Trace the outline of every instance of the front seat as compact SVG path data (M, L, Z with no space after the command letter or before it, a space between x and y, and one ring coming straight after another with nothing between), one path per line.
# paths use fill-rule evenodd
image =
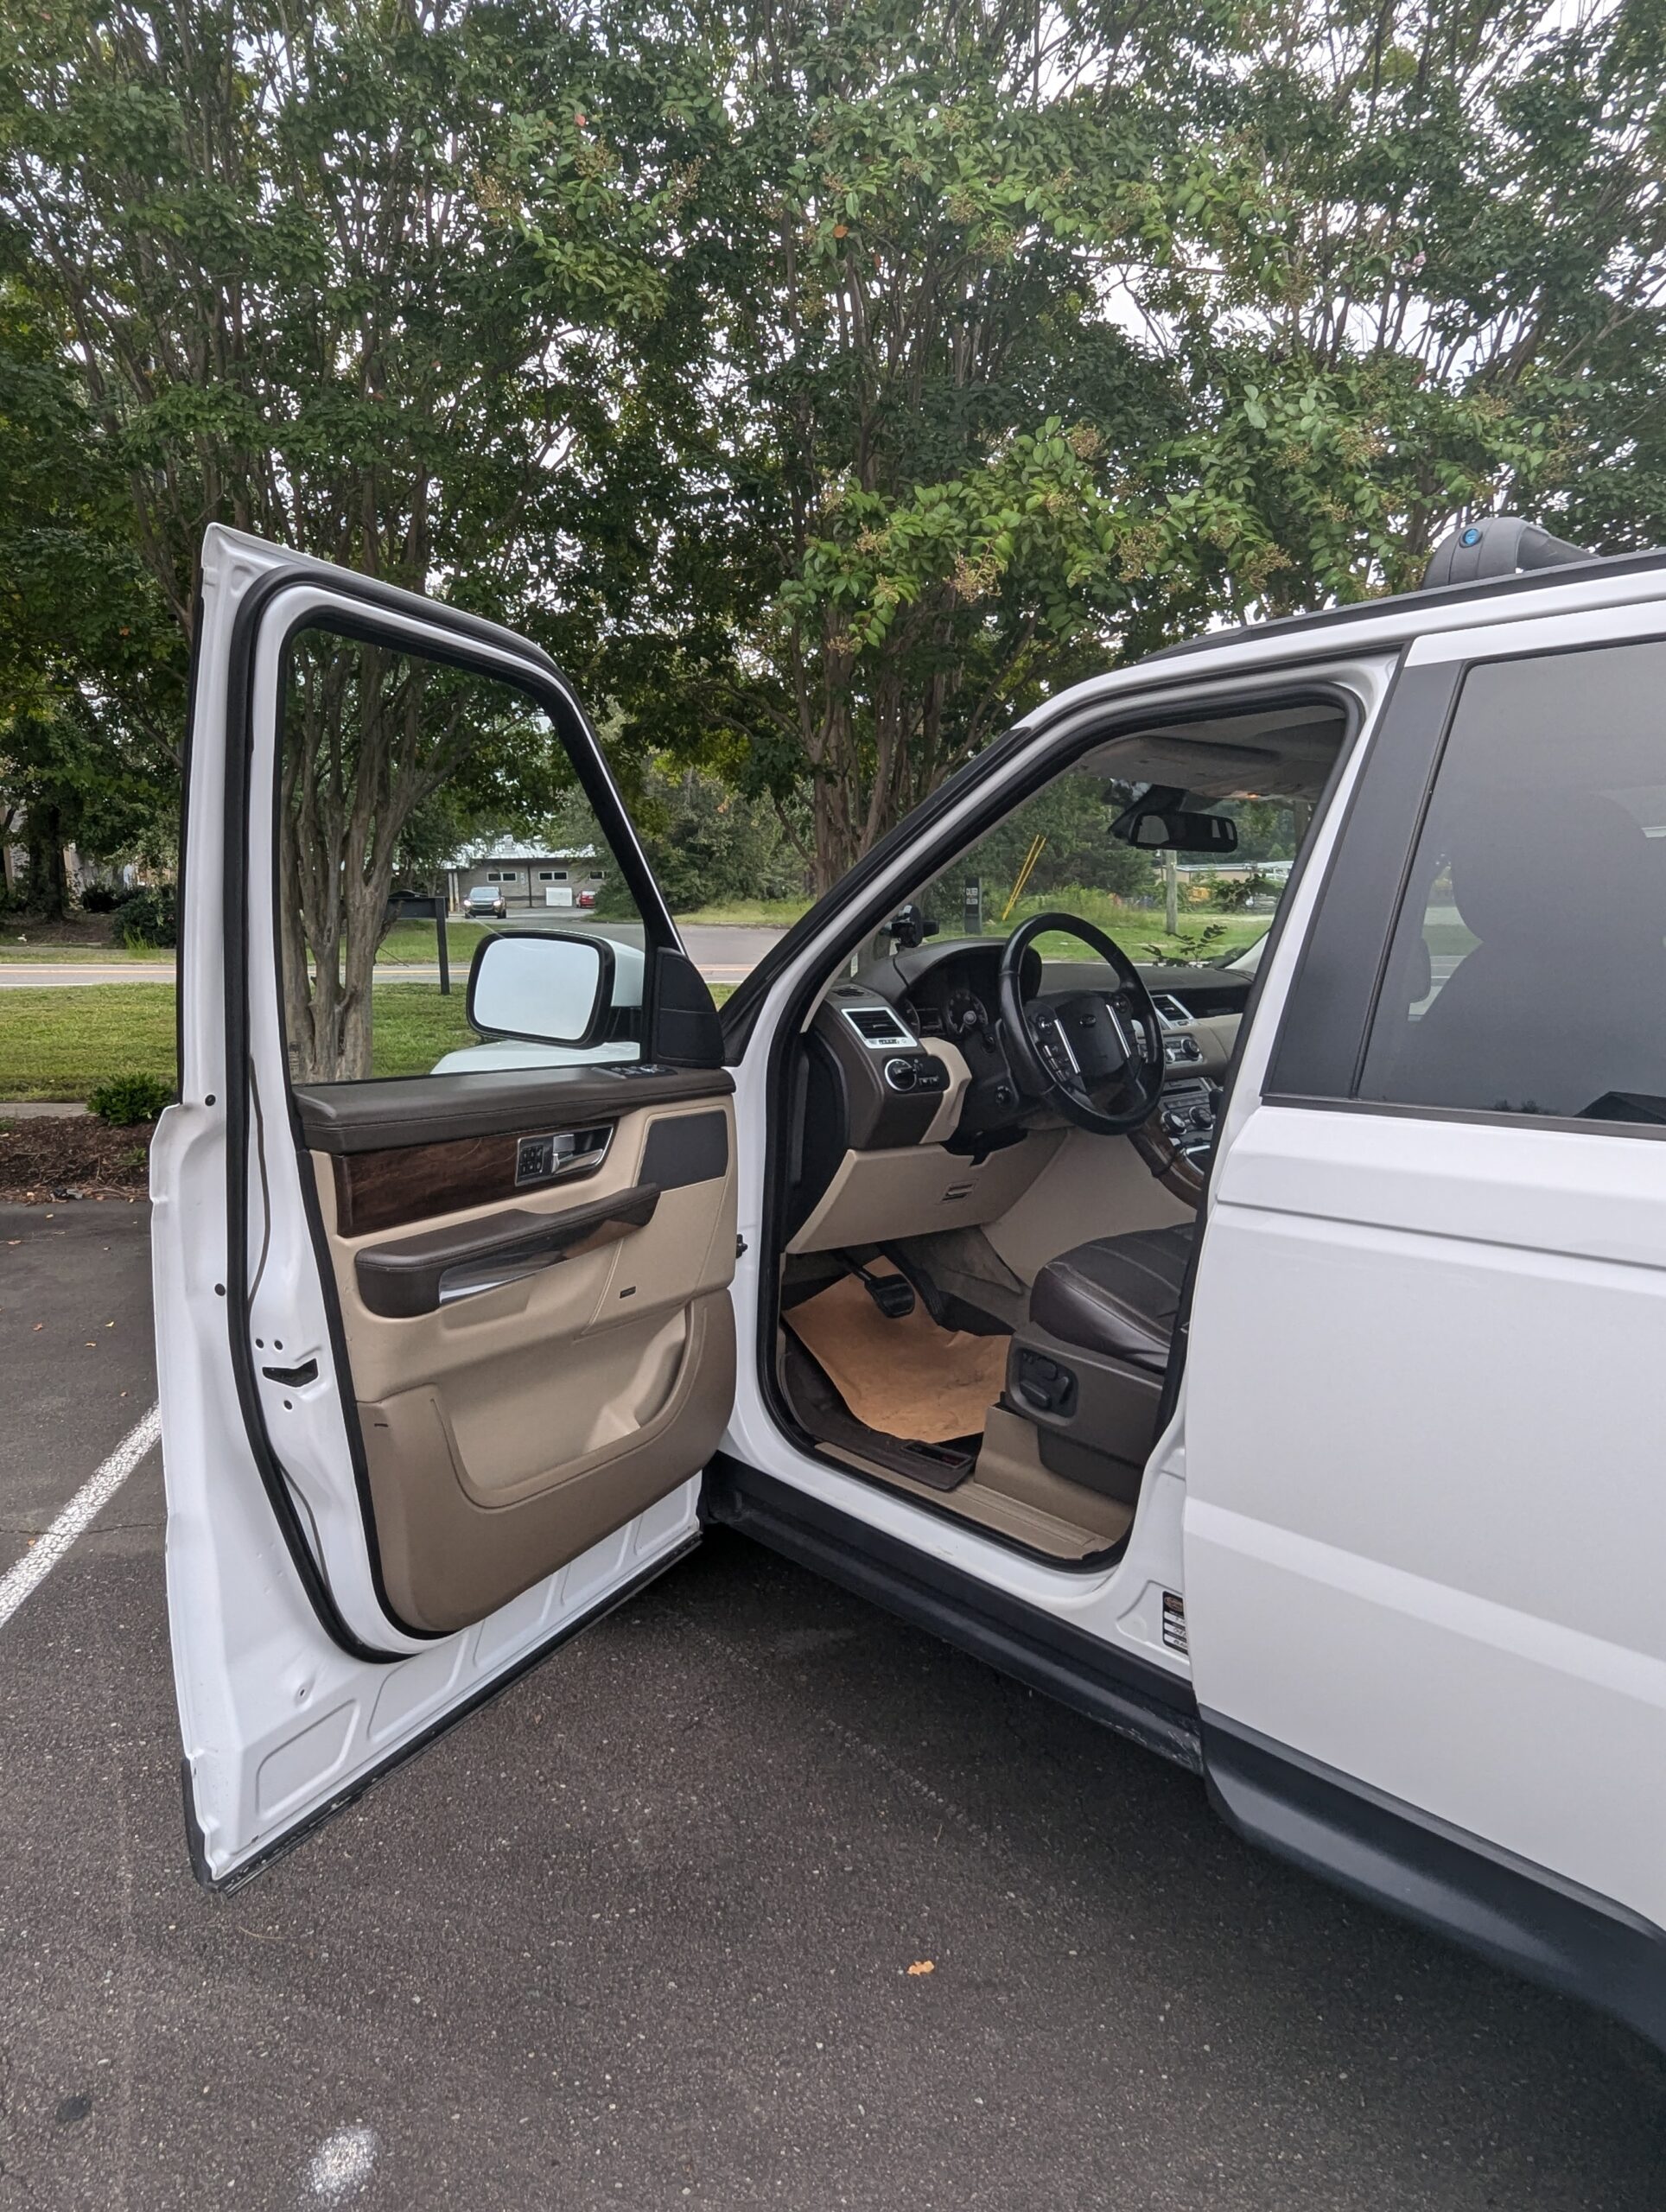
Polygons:
M1057 1256L1042 1268L1032 1288L1029 1312L1032 1321L1063 1343L1098 1351L1161 1376L1166 1369L1195 1235L1195 1223L1087 1242Z
M1044 1265L1032 1286L1027 1320L1014 1335L1008 1359L1007 1397L1009 1407L1036 1425L1041 1463L1052 1471L1132 1504L1154 1439L1162 1386L1196 1234L1194 1223L1101 1239L1074 1247Z

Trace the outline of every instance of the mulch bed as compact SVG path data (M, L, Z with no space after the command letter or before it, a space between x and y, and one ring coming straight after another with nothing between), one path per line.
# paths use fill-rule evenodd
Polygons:
M59 946L101 950L120 946L123 939L111 930L111 915L77 916L50 923L12 914L0 923L0 955L9 947L21 943L34 947Z
M115 1128L91 1116L29 1118L9 1122L0 1115L0 1200L30 1203L79 1198L132 1198L145 1194L149 1145L153 1125Z

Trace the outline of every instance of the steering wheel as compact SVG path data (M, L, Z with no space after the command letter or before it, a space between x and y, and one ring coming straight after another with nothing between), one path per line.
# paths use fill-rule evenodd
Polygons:
M1131 1134L1148 1120L1160 1101L1166 1066L1161 1021L1149 992L1131 961L1105 932L1086 921L1059 912L1026 919L1005 942L999 970L999 1015L1008 1063L1021 1088L1035 1100L1050 1103L1079 1127L1107 1136ZM1024 995L1022 978L1026 958L1037 939L1048 933L1068 934L1090 948L1113 972L1109 988Z

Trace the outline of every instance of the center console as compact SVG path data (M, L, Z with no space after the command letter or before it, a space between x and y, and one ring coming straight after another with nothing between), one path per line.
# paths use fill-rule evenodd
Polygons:
M1177 1077L1172 1071L1165 1084L1159 1108L1159 1118L1165 1133L1185 1154L1201 1166L1205 1163L1215 1141L1219 1089L1203 1074Z

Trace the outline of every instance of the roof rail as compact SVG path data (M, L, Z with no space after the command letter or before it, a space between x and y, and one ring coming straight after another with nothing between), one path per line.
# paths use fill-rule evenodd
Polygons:
M1418 588L1427 590L1517 575L1521 572L1592 562L1601 557L1519 518L1498 515L1478 518L1459 526L1440 541L1431 554Z

